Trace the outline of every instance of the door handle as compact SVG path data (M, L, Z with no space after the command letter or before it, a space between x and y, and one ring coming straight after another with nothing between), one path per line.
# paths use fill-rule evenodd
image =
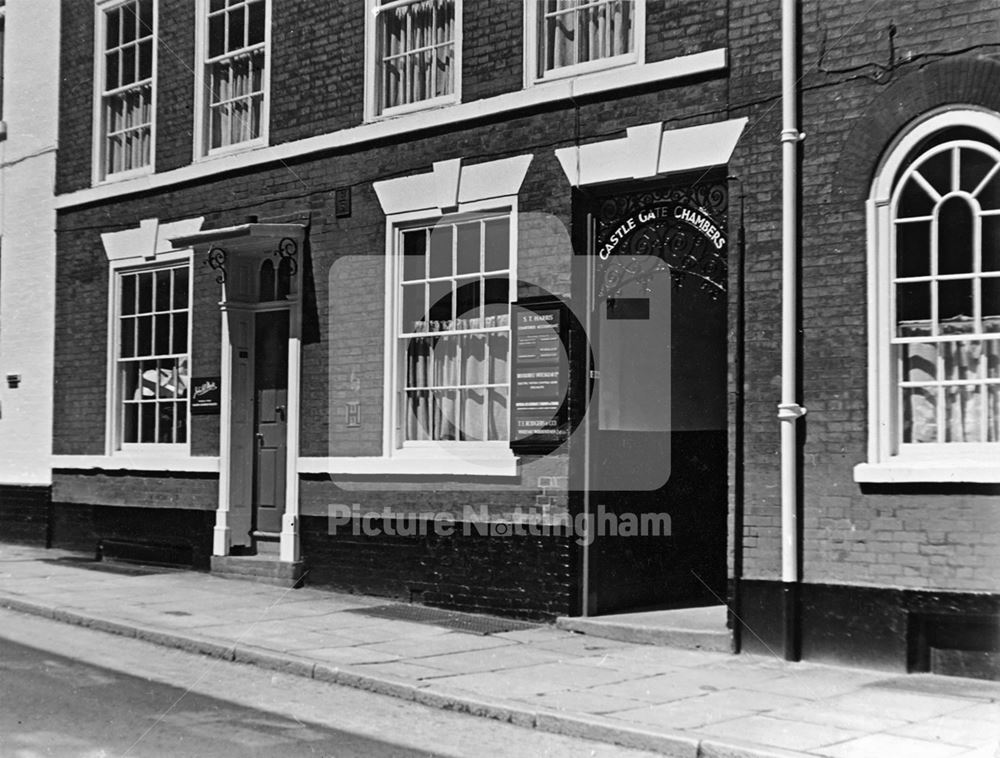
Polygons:
M258 447L262 447L264 444L264 434L258 431L255 435Z
M275 412L282 422L286 421L285 413L286 409L284 405L279 405L275 407Z

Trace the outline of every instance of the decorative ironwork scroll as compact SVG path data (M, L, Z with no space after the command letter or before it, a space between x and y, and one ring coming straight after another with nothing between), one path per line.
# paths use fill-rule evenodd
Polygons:
M281 239L273 255L282 262L288 261L290 275L294 276L297 272L298 266L297 259L298 245L294 239L285 237Z
M627 284L638 283L649 293L657 275L669 270L674 285L680 287L689 283L715 300L726 292L728 275L726 230L728 191L724 181L714 181L625 194L607 198L600 203L597 215L597 254L601 261L598 267L598 299L614 298Z
M216 282L220 284L225 284L227 274L226 265L227 254L224 249L217 247L213 247L208 251L206 263L212 270L216 272Z

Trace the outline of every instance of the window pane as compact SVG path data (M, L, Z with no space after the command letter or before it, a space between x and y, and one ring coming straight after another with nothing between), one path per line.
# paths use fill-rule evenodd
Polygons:
M120 17L121 9L117 8L107 12L106 15L105 50L109 50L120 45Z
M120 336L121 342L120 357L134 357L136 353L135 337L136 319L128 318L130 319L123 319L121 323Z
M996 442L1000 441L1000 385L986 385L988 407L987 410L987 442Z
M972 210L969 204L959 197L955 197L941 204L939 211L938 234L938 274L950 274L971 273L973 269L973 234L974 220Z
M508 218L492 220L485 222L485 271L494 271L505 270L509 269L510 251L510 222Z
M960 153L960 188L967 192L973 192L987 175L996 163L991 157L978 150L962 149Z
M138 342L137 355L150 355L152 352L152 328L153 330L152 316L141 316L137 319L138 337Z
M140 44L139 79L149 79L152 75L152 60L153 42L150 40Z
M486 421L484 414L484 406L485 394L483 390L469 389L460 391L459 398L460 405L459 416L461 421L460 438L464 440L477 441L485 440L487 436Z
M139 441L143 443L151 443L156 441L156 410L157 406L155 402L144 402L139 405L140 413L140 428Z
M919 168L919 172L940 195L944 195L951 191L952 185L953 150L948 149L933 156L922 163Z
M210 17L208 23L209 57L213 58L225 53L225 18L226 14L220 14L215 16Z
M171 353L171 316L167 314L155 316L155 337L154 341L155 345L155 354L160 355Z
M938 298L939 322L943 325L949 322L952 327L947 333L963 332L972 328L971 320L973 316L973 289L971 280L962 280L942 281L938 283Z
M472 385L483 384L487 382L487 337L483 335L467 335L461 338L461 373L460 382L465 385Z
M440 226L431 230L430 239L430 277L448 276L452 274L452 226Z
M116 89L119 85L119 56L118 52L111 52L106 54L105 59L105 90L111 90Z
M249 35L248 44L252 45L264 42L265 38L265 6L264 2L255 2L249 6Z
M187 442L187 402L179 402L175 404L175 419L174 442L179 444L183 444Z
M184 313L178 313L173 315L173 328L172 337L173 341L170 352L178 354L187 352L188 348L188 317L186 312Z
M140 0L139 6L140 14L140 33L142 36L151 35L153 31L153 0Z
M900 345L901 367L902 379L907 382L926 382L935 380L937 373L937 348L935 344L921 343Z
M981 283L981 299L982 315L984 319L990 318L996 320L997 324L991 328L984 323L984 331L989 331L996 332L1000 331L1000 296L1000 278L984 278Z
M171 287L171 270L163 270L155 273L155 297L156 303L155 307L156 311L165 311L170 309L171 305L170 301Z
M121 284L120 309L121 314L126 315L135 313L136 279L133 275L122 276Z
M930 276L930 221L920 222L900 223L896 224L897 264L897 277L903 277Z
M489 354L489 361L488 384L504 384L508 382L508 370L509 338L506 333L491 333L488 338Z
M457 227L457 274L466 274L480 271L480 222L474 222L469 224L462 224Z
M138 400L141 398L140 379L140 362L125 362L121 371L122 379L122 399L126 401Z
M927 335L926 331L916 333L904 327L909 326L929 325L931 314L930 283L910 283L897 285L897 320L900 324L899 336L916 336L920 333Z
M174 281L173 309L183 309L188 307L188 298L189 276L187 267L173 269Z
M928 216L932 214L934 207L934 201L922 186L916 180L911 178L904 187L901 194L897 210L897 217L904 218Z
M1000 210L1000 172L995 172L984 188L976 196L983 210Z
M487 439L492 440L508 440L507 389L490 389L489 394L489 412L488 421L489 425Z
M406 374L405 387L409 388L429 386L430 370L430 363L432 356L432 338L411 338L406 341Z
M403 265L403 280L423 279L426 275L426 230L421 229L402 233L402 243L404 256Z
M429 317L432 322L450 321L453 317L452 302L452 285L450 281L444 282L432 282L429 286Z
M236 50L245 47L245 20L243 7L237 7L230 10L228 14L228 51Z
M932 387L921 387L917 388L902 388L902 414L903 418L902 433L902 443L931 443L937 441L936 390Z
M139 441L139 404L128 403L123 406L123 418L122 441L125 443L135 443Z
M152 310L153 294L153 273L143 273L138 275L139 291L139 313L150 313Z
M979 442L984 441L984 428L982 423L981 406L984 399L981 386L950 386L945 388L946 431L945 442Z
M404 332L426 331L426 305L424 301L425 291L425 285L422 283L403 287L402 328Z
M130 3L122 6L121 31L121 38L123 43L127 43L135 40L138 26L138 18L136 14L134 5Z
M480 307L481 298L480 289L480 281L477 279L460 282L456 292L456 317L468 321L459 328L479 328L481 324L480 319L481 314Z

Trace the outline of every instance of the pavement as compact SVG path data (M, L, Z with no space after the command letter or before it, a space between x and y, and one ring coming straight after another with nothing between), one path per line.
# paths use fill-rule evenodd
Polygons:
M755 656L637 644L585 635L547 625L481 634L434 622L384 617L389 600L303 588L295 590L188 571L163 571L96 563L66 551L0 544L0 606L167 646L380 693L430 706L683 758L812 757L1000 758L1000 683L930 675L902 675Z

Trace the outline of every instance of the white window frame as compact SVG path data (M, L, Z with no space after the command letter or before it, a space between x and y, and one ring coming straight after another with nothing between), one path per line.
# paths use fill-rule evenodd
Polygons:
M196 162L267 146L269 142L272 56L272 12L273 0L265 0L265 12L264 69L262 77L263 97L262 101L260 133L256 138L212 149L209 131L211 127L209 95L210 83L208 49L209 39L208 28L209 0L195 0L195 85L193 158Z
M150 131L150 161L144 166L108 174L105 170L106 149L105 130L105 112L104 105L106 13L132 2L132 0L97 0L94 7L94 82L92 132L92 181L94 185L123 181L155 173L157 130L159 20L159 0L153 0L153 22L152 69L150 83L151 94L150 105L151 112Z
M379 69L377 58L377 35L378 25L377 16L381 11L419 0L394 0L386 7L377 0L366 0L365 49L365 83L364 88L365 110L365 120L372 121L396 117L419 111L453 105L461 103L463 26L463 0L453 0L455 4L454 65L454 80L452 93L388 108L382 108L377 100Z
M630 66L640 66L645 64L646 0L634 0L633 31L633 50L629 53L562 67L538 74L540 40L539 35L542 0L524 0L524 84L526 88L552 81L575 77L614 68Z
M509 299L512 304L517 298L517 233L518 221L516 197L462 203L445 215L425 210L388 215L386 222L386 264L385 375L383 457L404 461L454 461L457 469L463 462L473 464L486 460L514 462L509 440L512 408L510 386L512 343L508 341L508 439L496 441L403 441L402 425L405 421L402 394L406 366L398 330L401 317L402 256L399 252L398 242L402 231L464 216L507 216L509 220ZM514 325L509 322L508 330Z
M1000 443L925 443L903 444L899 442L898 391L896 353L893 342L896 326L894 273L895 269L894 191L899 187L908 156L923 140L949 127L974 127L1000 140L1000 113L969 107L952 107L933 111L902 134L889 149L876 174L867 204L868 227L868 341L869 427L868 460L854 468L854 481L877 483L912 482L1000 482Z
M191 250L155 254L155 262L142 262L141 258L132 258L112 260L109 267L108 338L106 424L106 455L113 457L172 459L189 458L191 446L191 419L190 392L188 399L186 425L187 433L185 442L181 443L124 443L121 438L121 391L118 374L120 331L119 297L122 275L156 271L172 268L186 267L188 271L188 304L187 333L188 357L187 361L189 383L193 374L192 351L194 302L194 277L193 254Z

